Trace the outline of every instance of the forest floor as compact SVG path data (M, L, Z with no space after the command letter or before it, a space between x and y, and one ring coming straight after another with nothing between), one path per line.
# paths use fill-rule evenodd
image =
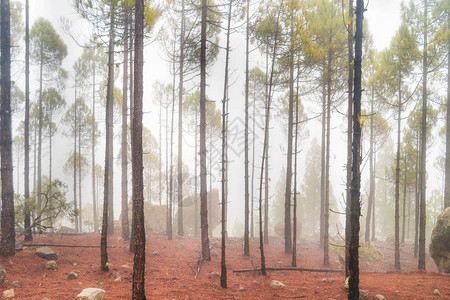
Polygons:
M217 272L220 273L220 243L219 239L212 239L211 244L219 256L213 256L211 261L203 263L196 279L193 278L201 252L200 238L175 238L169 242L166 236L150 235L147 237L145 286L147 299L283 299L294 298L317 299L347 299L344 288L344 273L337 273L294 271L268 271L268 276L262 276L259 272L233 273L235 269L251 269L259 267L259 243L256 238L251 241L251 255L247 257L243 256L242 239L228 239L227 250L228 288L221 288ZM72 235L35 235L32 244L51 244L60 246L51 247L58 255L57 263L58 269L54 271L45 268L46 260L37 256L34 247L26 247L11 258L0 258L0 263L6 270L6 282L0 289L0 293L12 287L11 282L20 281L20 287L14 287L16 299L40 300L46 297L51 300L74 299L84 288L93 287L106 290L105 299L131 299L133 256L128 250L128 242L121 240L119 232L108 238L108 255L111 269L108 273L100 271L100 249L93 247L60 247L64 245L89 246L99 246L100 234ZM393 264L394 253L392 244L378 243L377 246L385 257L378 260L360 260L360 288L369 292L371 300L379 293L387 299L450 299L450 276L438 274L434 263L427 253L427 271L417 271L417 259L413 258L413 246L409 243L401 246L401 271L395 272ZM302 240L297 247L297 267L336 269L340 267L336 254L330 252L330 266L323 267L323 253L318 244L308 243ZM284 254L284 245L280 240L272 239L270 244L265 246L266 263L267 267L291 267L291 254ZM273 279L286 284L284 289L271 289L270 284ZM78 273L78 279L68 281L67 276L71 272ZM435 289L439 290L440 295L433 294ZM116 279L117 273L121 274L121 279ZM154 255L153 251L158 251L159 255Z

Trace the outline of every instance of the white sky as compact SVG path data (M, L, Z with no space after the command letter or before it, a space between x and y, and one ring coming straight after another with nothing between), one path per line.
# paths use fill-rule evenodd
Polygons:
M400 0L370 0L365 16L368 20L370 30L374 40L374 46L379 50L389 46L390 39L394 34L400 23ZM64 62L64 66L67 70L71 70L75 59L81 54L81 50L74 42L64 35L57 21L63 16L73 20L81 19L72 7L72 0L31 0L30 5L30 27L38 17L48 18L67 43L69 52L68 58ZM151 85L157 79L167 83L171 82L168 76L167 64L161 58L161 51L157 51L156 43L147 47L145 51L144 96L146 103L144 110L150 112L144 122L151 130L154 136L158 136L157 111L151 105ZM236 81L231 94L230 113L241 114L243 110L242 97L244 72L240 70L244 63L244 40L233 38L231 46L233 50L231 60L231 70ZM243 220L243 214L243 164L243 159L236 156L230 167L232 181L229 195L231 211L236 212L233 216ZM207 92L212 99L220 100L222 93L223 53L219 53L218 63L210 70L209 87ZM342 192L342 180L345 176L341 167L346 159L338 153L332 153L332 172L331 176L334 186L335 196L339 199ZM272 147L272 193L275 193L275 185L282 167L285 165L285 158L280 146L273 142ZM62 173L59 167L65 163L67 155L71 150L71 142L65 141L68 147L57 147L55 159L60 162L54 163L55 177L61 177L69 186L71 192L71 179ZM118 218L120 204L120 170L115 168L115 193L116 213L114 217ZM103 163L104 145L100 144L97 148L97 163ZM184 149L184 161L191 165L193 151L189 149ZM88 176L85 180L86 203L90 198L90 186ZM73 102L73 92L68 89L65 94L68 104ZM31 77L32 84L31 91L36 90L36 69ZM340 143L344 141L342 136L337 133L332 142ZM279 134L274 139L280 143L284 142L284 137ZM318 128L319 123L314 121L311 137L315 135L314 128ZM233 228L234 220L229 220L229 231ZM252 58L251 67L257 63L262 63ZM74 32L83 32L81 28L74 28ZM302 153L303 158L309 148L305 148ZM275 132L280 129L274 124ZM115 152L120 147L116 143ZM190 171L193 172L193 166L190 166ZM117 125L115 131L120 130ZM18 81L24 79L18 77ZM117 84L121 87L121 81ZM216 104L220 106L219 100Z

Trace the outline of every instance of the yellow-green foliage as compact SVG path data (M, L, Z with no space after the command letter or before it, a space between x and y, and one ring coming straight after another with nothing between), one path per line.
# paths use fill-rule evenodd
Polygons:
M363 241L360 241L359 256L360 258L368 260L378 260L384 257L383 253L374 246ZM331 251L340 257L343 258L345 257L345 249L343 245L338 245L334 246L331 246Z

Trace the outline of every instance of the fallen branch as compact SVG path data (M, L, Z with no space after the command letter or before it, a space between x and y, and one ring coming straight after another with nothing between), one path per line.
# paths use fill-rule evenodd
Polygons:
M283 267L269 267L265 269L268 271L299 271L314 272L335 273L340 273L344 272L344 270L332 269L323 269L303 268ZM259 269L245 269L233 270L233 273L254 272L261 271L260 267Z
M203 259L200 257L198 260L197 267L197 271L194 277L194 279L196 279L201 269L201 264L202 266Z
M100 246L98 245L78 245L52 244L23 244L24 247L60 247L79 248L100 248ZM129 247L121 246L107 246L107 248L127 248Z

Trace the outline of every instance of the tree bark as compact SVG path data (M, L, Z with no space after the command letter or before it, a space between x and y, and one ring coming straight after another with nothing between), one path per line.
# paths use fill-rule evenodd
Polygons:
M206 152L206 37L207 15L207 0L202 0L201 13L201 42L200 65L200 183L201 213L200 211L201 219L201 233L202 255L202 260L207 261L211 260L209 247L208 226L207 194L207 181Z
M98 228L97 208L96 189L96 178L95 169L96 163L95 156L96 134L96 120L95 115L96 111L95 106L96 108L96 96L95 98L96 90L96 60L94 56L92 63L92 75L93 79L92 86L92 111L93 121L91 137L91 166L92 180L91 185L92 187L93 215L94 231L97 232ZM93 50L95 55L97 50Z
M245 190L244 195L245 207L244 214L245 218L244 227L244 256L250 256L249 241L249 170L248 163L249 165L248 150L248 121L249 117L248 108L249 103L248 99L249 95L249 0L247 0L246 17L246 58L245 81L245 119L244 142L244 186Z
M394 212L395 226L394 232L395 236L395 248L394 261L395 267L398 271L400 268L400 256L399 233L399 217L400 219L399 210L399 189L400 181L399 183L400 173L400 154L401 142L400 138L401 134L401 119L402 101L401 86L402 78L400 72L399 76L398 91L399 95L398 104L397 139L397 148L396 161L395 184L395 214Z
M133 222L135 237L135 253L133 261L133 272L132 295L132 300L145 300L145 242L146 244L144 221L144 206L143 183L143 160L142 137L143 78L143 66L144 62L143 55L143 33L144 11L144 0L136 0L135 27L135 43L134 94L134 103L132 147L132 162L133 208Z
M0 139L1 149L1 188L2 200L1 223L1 232L0 255L4 257L15 256L15 233L14 200L13 177L12 148L11 107L11 82L10 29L10 0L1 0L1 56L0 60L1 82L0 86L1 88L1 123L1 135Z
M179 70L180 74L179 91L179 101L178 106L179 110L178 121L178 184L178 234L180 236L184 236L183 221L183 188L182 151L182 133L183 129L182 124L183 97L184 65L184 52L185 18L185 9L184 0L181 0L182 7L181 14L182 14L181 19L180 47L180 61Z
M121 206L121 214L122 236L123 240L128 240L130 237L129 223L128 216L128 142L127 136L128 130L127 126L128 102L128 42L128 12L125 12L125 21L124 43L124 52L123 75L123 89L122 112L122 126L121 130L122 135L121 140Z
M30 166L29 157L30 144L29 140L30 134L29 130L30 110L30 100L29 93L30 95L29 87L30 75L29 64L30 66L29 57L29 42L30 44L29 35L29 0L25 0L25 14L26 12L25 21L25 111L24 130L25 128L24 137L25 156L24 161L24 196L27 201L30 197L30 193L29 170ZM31 241L33 240L31 228L30 229L31 222L30 209L26 200L24 210L25 219L24 217L25 237L24 236L25 241Z
M365 233L365 242L370 244L370 226L372 214L372 209L374 198L374 155L373 126L374 128L373 120L374 112L373 108L374 98L374 89L372 88L370 117L370 135L369 163L369 199L368 203L366 220Z
M325 194L324 211L323 215L324 219L324 233L323 237L324 255L324 259L323 261L325 266L329 265L329 194L330 194L329 190L330 180L329 181L330 173L330 139L331 129L330 125L331 119L331 67L333 52L330 50L328 54L327 71L327 110L326 141L325 174Z
M444 203L444 209L450 206L450 62L448 59L447 64L447 101L446 105L447 109L446 114L446 144L445 165L445 180ZM450 38L447 43L448 50L447 51L447 57L450 57ZM448 17L450 12L446 11L447 15L447 19ZM450 22L448 22L448 29L450 29Z
M351 193L351 212L350 219L351 228L349 250L349 290L348 299L359 299L359 239L360 223L359 219L361 210L360 203L361 173L360 171L361 157L361 126L360 122L361 114L361 97L362 89L361 85L362 49L364 8L364 0L357 0L356 13L355 51L354 69L355 67L354 88L355 86L353 101L354 105L353 124L352 170Z
M419 221L419 247L418 270L425 269L425 252L426 208L426 156L427 128L427 86L428 64L428 54L427 50L428 46L428 1L424 0L424 26L423 39L424 43L423 48L423 73L422 75L423 79L422 110L421 133L421 145L420 168L419 188L420 192L420 207L419 212L420 216Z

